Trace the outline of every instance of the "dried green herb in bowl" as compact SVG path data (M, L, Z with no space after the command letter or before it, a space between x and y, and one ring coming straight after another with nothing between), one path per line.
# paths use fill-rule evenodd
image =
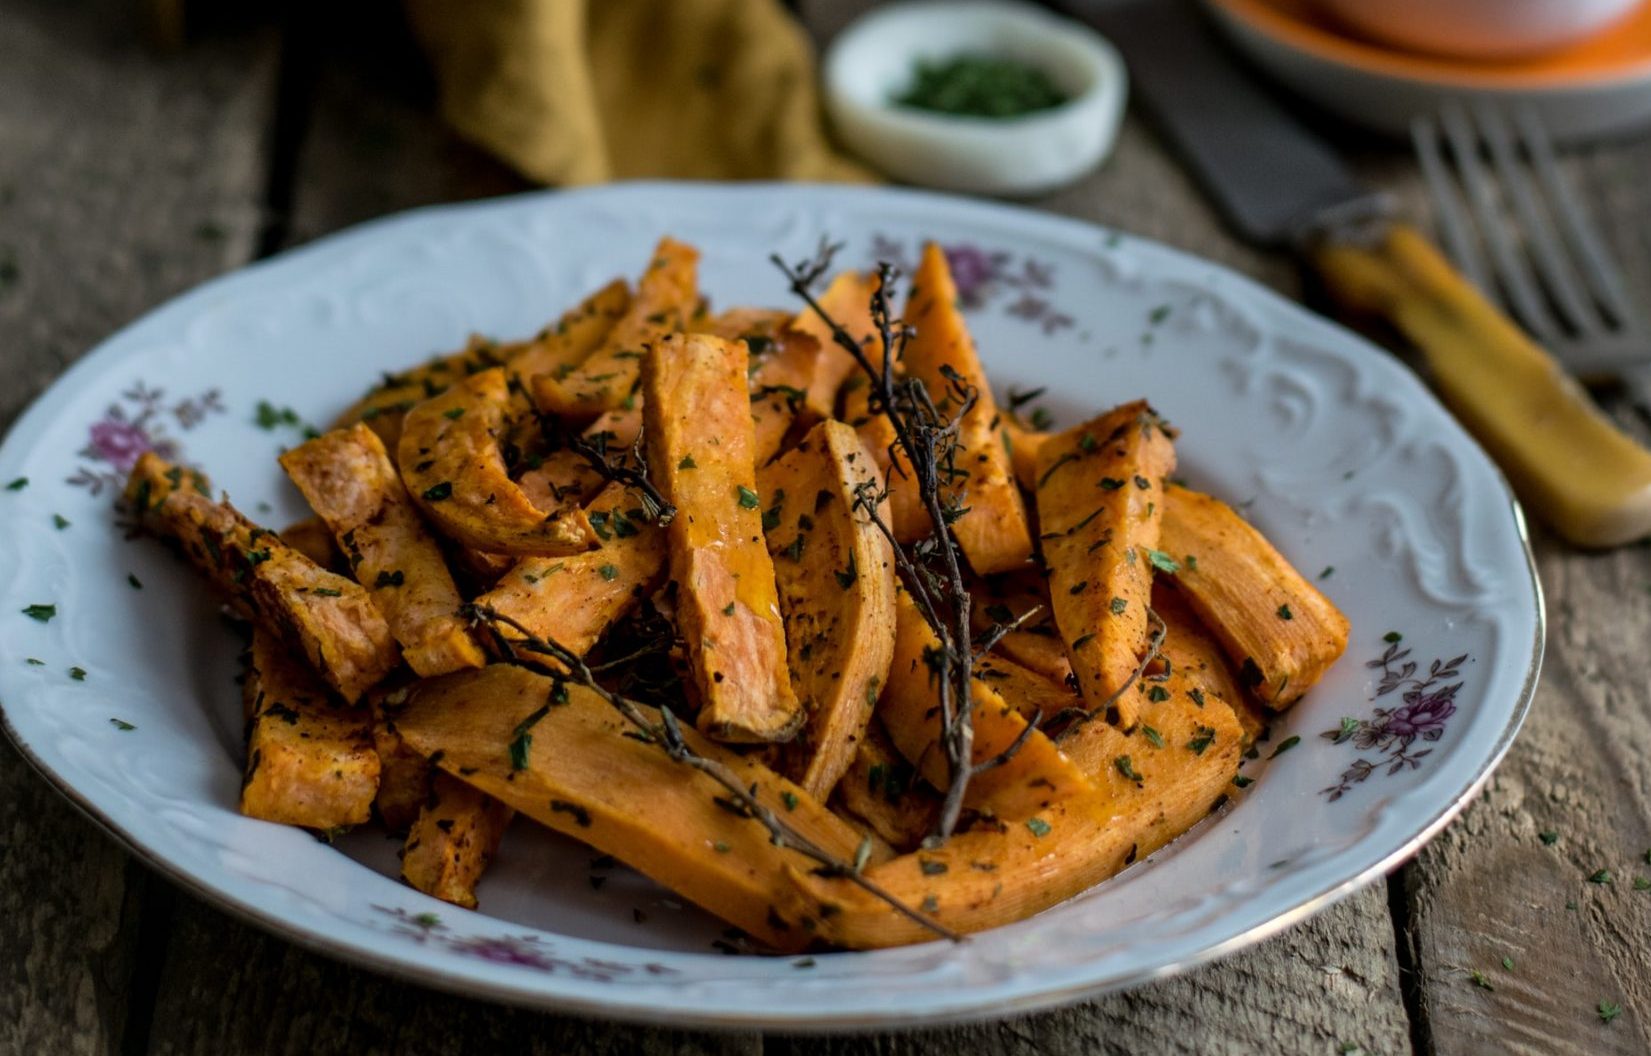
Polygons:
M1043 69L1014 59L962 52L944 60L917 59L910 84L892 99L895 105L961 116L1006 119L1054 108L1068 101L1068 97Z

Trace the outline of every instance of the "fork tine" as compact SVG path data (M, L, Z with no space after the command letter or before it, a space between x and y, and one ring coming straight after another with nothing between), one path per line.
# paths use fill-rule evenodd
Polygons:
M1481 163L1478 143L1465 113L1460 106L1452 104L1443 111L1441 118L1453 159L1467 189L1469 202L1477 219L1481 235L1489 245L1493 265L1515 311L1526 328L1540 340L1551 343L1558 335L1557 324L1540 295L1522 255L1512 245L1494 199L1491 179Z
M1595 296L1620 324L1626 327L1638 321L1626 291L1605 247L1558 166L1550 139L1533 109L1527 106L1518 109L1515 114L1521 137L1532 160L1534 169L1556 208L1568 238L1582 262L1584 274Z
M1539 205L1526 167L1519 163L1507 122L1500 108L1482 100L1473 110L1481 135L1487 144L1506 197L1510 198L1526 235L1534 250L1531 254L1539 278L1552 295L1560 313L1578 333L1592 334L1608 327L1609 323L1584 291L1567 252L1546 213Z
M1471 225L1439 149L1439 130L1433 118L1423 115L1414 119L1411 124L1411 137L1431 198L1446 250L1467 279L1494 299L1499 297L1499 292L1489 280L1480 250L1471 232Z

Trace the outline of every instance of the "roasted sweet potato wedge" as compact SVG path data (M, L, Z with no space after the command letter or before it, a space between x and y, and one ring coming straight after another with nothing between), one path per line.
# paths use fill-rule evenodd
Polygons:
M1004 635L995 648L995 652L1057 684L1075 688L1075 678L1056 624L1044 577L1039 573L1000 576L980 581L973 590L975 601L970 611L976 634L985 634L996 624L1011 624L1024 615L1039 610L1016 629Z
M839 421L825 421L814 427L795 448L760 472L758 479L766 507L763 519L767 546L773 561L787 641L791 684L807 714L805 728L783 753L785 773L818 799L825 799L848 766L888 672L893 646L895 577L892 552L887 539L857 504L857 488L880 486L875 466L852 429Z
M817 363L818 345L811 336L791 331L781 331L777 337L763 346L760 352L751 353L749 389L754 441L754 462L760 468L785 446L788 437L812 418L804 400Z
M397 725L410 746L435 758L442 769L550 827L612 855L777 949L798 949L810 936L771 912L788 864L807 870L813 864L795 851L776 847L761 824L723 807L729 794L711 778L671 759L659 745L638 739L624 718L594 693L578 685L567 685L565 704L552 701L553 680L514 666L497 665L421 683L414 689ZM786 823L835 856L853 862L862 837L800 788L756 762L719 747L691 729L682 730L693 751L729 766L760 801L783 815Z
M1196 699L1219 698L1231 707L1242 729L1246 747L1264 734L1271 716L1239 687L1235 671L1218 642L1193 612L1182 593L1172 583L1173 577L1158 578L1153 590L1153 608L1165 625L1165 637L1160 654L1172 670L1185 675L1192 684L1188 694L1198 693Z
M1164 767L1201 767L1219 764L1230 778L1248 741L1231 707L1214 692L1205 672L1172 664L1168 675L1140 681L1125 694L1136 700L1138 723L1128 734L1094 716L1057 736L1058 747L1100 787L1120 794L1123 782L1151 785Z
M492 858L514 813L510 806L439 769L431 775L429 791L401 851L401 876L411 887L442 900L471 910L477 906L475 887Z
M297 521L280 530L279 535L283 542L301 553L319 566L335 573L347 575L349 571L348 566L331 533L325 522L318 517L311 516Z
M791 329L812 336L816 341L815 365L804 403L808 413L819 420L834 416L839 391L847 379L860 369L849 352L838 344L826 322L811 308L806 308L789 323ZM865 350L869 358L880 364L882 352L871 316L871 299L880 284L875 272L844 271L834 276L817 300L825 312Z
M379 438L363 424L319 436L281 455L279 463L332 532L359 582L368 589L402 648L403 657L416 674L427 677L485 664L485 656L457 612L462 600L438 546L424 526Z
M502 347L507 379L512 388L525 393L534 376L569 371L583 363L600 348L605 339L627 312L631 303L630 291L624 280L615 279L563 315L557 322L526 341Z
M1167 495L1161 546L1182 565L1174 580L1197 615L1221 643L1239 670L1239 683L1274 710L1288 707L1314 685L1345 650L1350 626L1345 616L1292 566L1255 528L1219 499L1174 486Z
M455 381L478 371L505 365L506 354L497 342L479 335L471 335L462 351L434 357L424 363L397 373L385 373L379 384L334 419L332 429L344 428L359 423L365 424L377 434L388 450L394 451L398 443L404 417L414 406L443 392Z
M666 529L645 518L640 500L620 484L612 484L587 508L588 517L602 541L597 550L561 558L523 558L490 591L475 598L476 605L490 607L527 627L534 635L552 640L580 656L589 651L612 623L633 609L663 578L667 556ZM496 629L508 639L517 638L520 633L502 624ZM555 662L523 652L522 656L551 665Z
M851 762L832 794L831 804L838 812L858 821L901 853L914 849L936 829L941 807L940 799L892 744L880 721L873 718L855 744Z
M374 745L380 762L380 778L375 803L380 819L390 832L406 834L429 798L432 768L426 758L406 745L396 726L396 720L406 703L409 687L405 685L393 686L386 682L369 692L366 699L373 718L372 732Z
M399 664L400 651L383 617L364 588L351 579L328 572L226 503L212 501L207 479L196 471L170 464L151 452L142 455L130 474L124 496L129 508L146 527L177 542L191 561L215 582L239 612L276 634L290 647L299 651L321 678L349 704Z
M939 738L941 723L937 682L926 658L940 644L903 589L898 595L895 645L888 681L876 712L894 745L936 789L945 790L951 784L948 763ZM1007 761L972 778L965 794L965 804L1006 819L1022 819L1052 803L1090 791L1088 780L1042 732L1033 731ZM972 683L973 763L978 765L1005 752L1021 738L1028 723L991 683L977 677Z
M462 379L439 395L416 406L404 419L396 460L408 492L437 531L465 546L495 554L557 556L589 550L595 539L579 510L540 511L508 474L499 444L508 398L505 372L495 367Z
M1116 710L1108 717L1127 729L1135 723L1135 696L1122 691L1147 654L1151 629L1148 613L1164 503L1164 480L1176 467L1172 437L1147 403L1137 400L1049 439L1041 448L1036 492L1043 552L1054 614L1088 708Z
M637 282L635 296L596 350L579 366L539 375L532 380L531 389L535 403L544 413L589 418L607 410L620 409L632 400L638 384L641 359L647 347L672 332L680 331L698 301L697 278L698 251L692 247L666 237L660 241L646 271Z
M695 687L702 702L699 727L718 739L751 742L788 740L800 729L805 715L789 683L783 627L771 559L762 537L762 501L756 489L745 345L705 335L672 335L655 343L644 360L644 415L649 467L660 490L678 511L668 528L671 575L677 585L678 626L688 647Z
M590 503L606 485L606 478L585 456L565 447L538 459L519 476L518 482L531 503L547 514L563 513ZM643 418L638 408L604 412L582 431L581 439L606 453L613 460L625 458L640 433Z
M474 334L461 352L442 356L396 374L385 374L381 383L336 418L331 428L344 428L359 422L369 425L390 451L396 451L404 415L419 403L440 394L456 380L485 369L505 366L514 388L524 385L533 374L551 372L583 361L597 347L630 302L629 290L623 280L615 280L527 341L501 343Z
M976 678L991 686L1026 718L1049 719L1082 706L1083 700L1070 685L1053 680L1004 656L992 654L981 659L976 668Z
M872 383L863 373L850 375L843 384L841 392L842 419L854 428L886 479L892 460L892 451L897 439L893 425L885 414L873 412L870 405ZM896 537L903 539L919 537L923 526L913 522L903 534L896 525ZM905 500L905 507L911 509L908 518L915 517L922 508L914 496ZM871 346L877 348L874 363L880 364L882 357L880 346ZM890 504L895 501L891 493Z
M957 834L937 849L916 851L866 869L865 876L907 905L917 907L955 932L973 933L1022 919L1080 893L1158 849L1200 821L1231 790L1239 746L1237 724L1223 704L1212 703L1213 715L1197 708L1184 696L1155 704L1136 733L1127 735L1098 720L1086 724L1096 730L1098 755L1129 756L1132 779L1110 760L1092 792L1056 802L1023 820ZM792 867L793 895L778 908L781 915L813 930L823 941L856 949L889 947L930 940L933 933L850 884ZM1147 725L1162 729L1163 748L1154 746L1144 732Z
M247 687L252 699L252 714L248 724L247 760L240 799L240 812L252 818L325 830L350 827L368 821L380 778L380 760L374 748L368 713L343 706L302 661L294 657L273 631L260 627L253 632Z
M1005 445L1009 452L1011 464L1016 480L1026 492L1037 491L1038 465L1043 445L1055 434L1033 430L1022 425L1012 415L1004 414L1000 424Z
M1024 504L999 432L1000 416L960 308L957 290L943 252L932 242L925 246L904 315L904 322L916 330L901 354L906 374L921 379L940 412L955 414L960 408L953 394L957 379L975 392L975 402L960 424L956 465L967 477L948 486L947 495L960 498L966 510L952 525L952 531L975 573L987 575L1025 566L1030 560L1033 547ZM889 475L891 490L908 493L916 489L916 482L900 470L904 455L897 453Z

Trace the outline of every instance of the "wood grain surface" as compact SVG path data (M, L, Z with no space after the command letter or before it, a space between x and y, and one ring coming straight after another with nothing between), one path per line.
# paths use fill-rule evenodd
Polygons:
M75 358L115 329L176 292L249 259L260 219L265 183L263 144L272 118L276 39L269 31L215 25L213 46L163 61L142 48L138 7L120 0L67 4L52 0L5 0L0 5L0 422L1 430ZM145 903L162 886L40 779L7 741L0 745L0 1053L98 1053L118 1051L128 1031L146 1021L153 990L133 983L137 949L146 931Z
M428 990L330 961L240 923L183 893L130 859L37 778L9 745L0 748L0 1053L661 1053L937 1056L956 1053L1634 1053L1651 1051L1651 892L1633 885L1651 877L1650 551L1579 555L1538 536L1551 622L1548 666L1531 722L1482 799L1397 875L1260 945L1193 972L1067 1009L963 1028L834 1038L681 1033L524 1012ZM521 180L444 129L433 116L433 89L392 3L374 0L345 15L319 5L295 5L281 23L240 26L194 15L182 50L160 59L137 44L141 12L132 3L0 0L0 359L10 383L0 389L0 428L80 353L145 309L211 274L353 223L412 206L522 190ZM1108 165L1038 206L1123 227L1221 261L1293 296L1302 290L1295 265L1233 241L1152 132L1131 118ZM1651 149L1611 148L1571 165L1596 206L1618 219L1611 231L1641 290L1651 278L1645 216ZM1419 183L1403 155L1363 146L1353 152L1364 176L1419 206ZM804 0L804 20L824 38L866 5L864 0ZM1605 1023L1600 1002L1623 1010Z

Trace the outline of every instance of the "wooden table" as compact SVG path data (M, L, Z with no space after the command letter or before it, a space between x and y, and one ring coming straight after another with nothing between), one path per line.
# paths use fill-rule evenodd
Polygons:
M1641 547L1588 556L1538 538L1552 631L1543 683L1525 731L1480 801L1393 876L1266 943L1180 977L1060 1011L952 1030L839 1039L687 1034L527 1013L428 991L309 954L206 906L139 866L28 769L8 744L0 748L0 1053L427 1053L496 1052L905 1053L1644 1053L1651 1050L1651 890L1635 890L1635 877L1651 877L1650 553ZM340 227L411 206L523 189L518 179L447 133L432 116L432 89L390 3L364 3L349 23L302 4L281 25L204 4L183 52L160 58L138 44L132 0L0 0L0 428L79 355L134 316L204 279ZM1114 158L1092 178L1040 204L1177 244L1298 293L1293 267L1232 242L1150 131L1131 119ZM1651 146L1602 151L1573 165L1610 224L1641 291L1651 287L1645 207L1651 204ZM1372 151L1357 160L1368 177L1411 201L1418 181L1402 155ZM828 35L858 3L804 3L814 31ZM1620 1017L1603 1023L1600 1002L1620 1003ZM1588 882L1603 867L1615 883Z

